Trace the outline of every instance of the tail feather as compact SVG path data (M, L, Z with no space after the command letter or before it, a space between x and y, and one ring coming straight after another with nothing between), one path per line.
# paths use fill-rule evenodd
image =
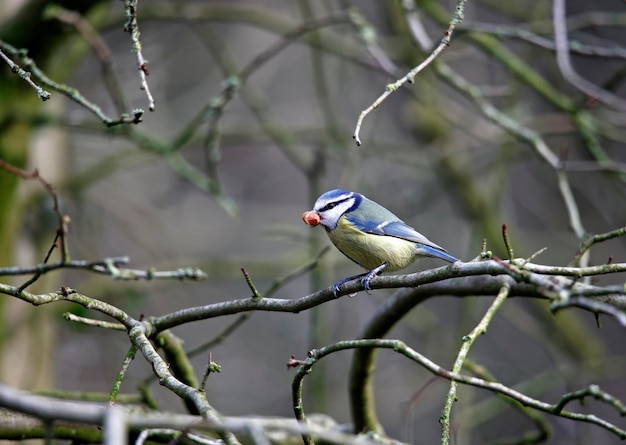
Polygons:
M443 250L439 250L429 246L421 244L418 248L423 255L431 257L439 258L448 262L454 263L460 260L450 255Z

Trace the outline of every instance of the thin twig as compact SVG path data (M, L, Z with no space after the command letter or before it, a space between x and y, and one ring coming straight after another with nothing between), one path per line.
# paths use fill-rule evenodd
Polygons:
M230 324L221 332L213 338L207 342L187 351L187 353L190 358L195 356L204 351L215 347L223 342L242 325L246 321L251 317L252 313L245 313L240 315L237 319Z
M249 274L244 267L240 267L241 271L244 276L246 282L248 286L252 292L253 296L252 295L253 300L258 300L262 298L262 296L252 281L252 280Z
M504 284L493 302L485 313L483 317L470 334L463 337L463 342L455 361L452 369L452 373L460 373L462 369L471 347L480 335L486 333L488 326L496 313L509 295L510 289L508 285ZM451 379L450 386L440 418L440 423L442 427L441 444L446 445L450 444L451 437L450 420L452 407L457 398L457 382Z
M127 21L125 22L124 29L125 31L131 33L132 49L136 56L137 60L138 70L140 74L140 89L145 91L148 99L150 111L155 111L155 102L147 82L147 77L149 74L148 63L143 56L142 47L139 39L140 35L137 18L137 14L138 0L125 0L125 13Z
M58 83L49 78L36 64L31 58L27 57L27 51L22 49L17 49L6 43L0 40L0 48L20 60L23 66L29 70L32 75L38 82L52 90L64 95L92 113L108 127L113 127L122 124L138 124L142 122L143 118L143 110L139 109L132 110L131 113L123 113L116 119L111 118L104 113L100 106L88 100L76 89L66 85Z
M439 44L424 61L408 72L405 76L393 83L387 85L385 92L381 95L367 108L360 113L353 136L357 146L361 146L361 142L359 135L364 118L375 109L390 95L406 83L413 83L415 76L430 64L444 49L450 45L451 37L456 26L462 22L464 17L464 9L466 0L458 0L455 11L447 29L444 33L444 35Z
M583 405L586 397L593 397L594 399L603 401L614 408L618 413L622 417L626 416L626 405L620 400L604 391L597 385L590 385L588 388L570 393L564 395L554 408L555 413L560 413L568 403L574 400L580 400Z
M66 263L69 259L69 254L66 243L67 229L69 222L69 217L61 213L57 194L55 189L51 184L41 177L37 169L35 169L29 172L12 165L1 159L0 160L0 167L13 175L26 179L35 179L40 183L46 192L51 198L53 202L53 211L57 219L57 225L55 237L48 250L43 261L44 266L48 262L54 250L59 248L60 252L60 263ZM23 290L39 279L43 272L37 271L30 279L20 286L20 290Z
M109 404L112 405L116 402L119 390L128 370L131 363L136 355L137 349L135 345L131 345L123 361L112 388L110 394L109 400Z
M264 294L265 298L274 294L286 284L301 276L316 267L323 256L330 251L330 246L327 245L321 249L313 259L285 275L274 280Z
M206 368L205 373L201 381L201 384L199 388L200 391L205 392L206 388L206 383L209 376L212 372L221 372L221 366L212 360L212 354L210 351L208 355L208 360Z
M503 224L502 225L502 235L509 261L510 261L514 258L514 254L510 239L508 232L508 227L506 223L505 223Z
M28 83L36 92L39 97L42 101L46 101L51 98L51 94L35 83L31 78L31 73L23 69L17 64L10 59L2 50L8 48L15 49L4 42L0 40L0 56L10 67L12 72L16 74L22 79ZM23 52L23 56L25 57L26 52ZM19 50L15 50L16 52Z
M68 321L75 322L86 326L103 328L113 330L125 331L126 329L124 325L117 323L100 320L84 317L79 316L74 314L70 312L64 312L63 317Z
M613 316L622 326L626 328L626 312L622 309L606 302L592 299L582 296L570 296L559 301L558 300L552 303L550 307L551 311L555 313L564 308L577 307L585 309L596 314L605 314Z
M593 235L582 241L579 249L576 253L571 263L572 266L579 266L582 258L589 250L594 244L602 242L616 238L622 236L626 235L626 226L609 232Z

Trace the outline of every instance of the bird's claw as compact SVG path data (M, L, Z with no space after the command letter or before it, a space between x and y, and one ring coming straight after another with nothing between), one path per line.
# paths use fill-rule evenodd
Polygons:
M371 287L369 283L373 277L377 275L381 272L387 267L387 263L386 262L368 272L362 279L361 282L363 286L366 293L370 294Z
M332 286L333 294L337 299L340 286L348 282L361 277L361 283L366 293L369 294L372 289L370 285L370 282L373 277L377 275L387 267L387 263L386 262L366 273L348 277L338 281Z
M338 298L338 293L340 289L340 286L346 283L362 276L363 276L363 274L359 274L361 275L352 276L342 279L338 281L332 286L333 294L335 298Z
M361 279L361 283L365 291L368 295L371 294L369 291L372 290L370 284L369 284L371 279L374 275L370 272Z
M335 298L339 298L338 297L337 293L338 295L340 285L344 283L341 282L337 282L332 286L333 294Z

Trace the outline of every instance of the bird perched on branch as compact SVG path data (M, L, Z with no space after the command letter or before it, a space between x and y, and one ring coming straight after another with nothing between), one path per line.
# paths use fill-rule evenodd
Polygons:
M361 283L366 291L372 290L369 283L374 276L382 272L392 272L405 268L420 257L435 257L452 263L459 261L442 248L406 224L386 208L358 193L339 189L324 192L316 201L312 210L303 213L302 220L312 227L322 225L332 243L349 259L368 270L368 272L342 279L333 285L333 292L336 297L341 285L356 278L362 278Z

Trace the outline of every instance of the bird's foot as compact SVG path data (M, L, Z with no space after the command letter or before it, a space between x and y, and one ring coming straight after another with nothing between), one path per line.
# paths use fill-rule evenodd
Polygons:
M332 287L334 297L337 298L340 286L346 283L355 279L360 278L368 274L366 273L362 273L364 274L360 274L352 276L347 277L336 282Z
M369 290L372 290L369 283L371 279L382 271L387 267L387 263L384 263L379 266L366 273L356 275L347 277L336 282L332 287L333 291L333 294L337 299L340 286L348 282L361 277L361 282L367 294L370 294Z
M377 275L387 267L387 263L386 262L368 272L362 279L361 282L367 294L371 294L370 293L371 288L369 283L372 278Z

